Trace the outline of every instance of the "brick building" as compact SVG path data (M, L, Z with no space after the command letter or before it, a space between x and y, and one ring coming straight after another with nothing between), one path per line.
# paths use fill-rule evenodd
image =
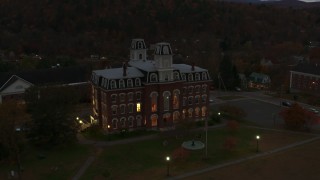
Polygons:
M109 133L116 132L123 129L131 130L140 129L154 129L158 130L174 128L175 123L183 119L202 120L208 117L209 91L211 80L207 70L194 65L178 64L173 64L172 59L172 51L169 43L164 42L156 44L154 54L154 60L147 59L147 49L143 39L133 39L131 45L129 62L125 62L121 68L117 68L98 70L93 71L91 80L92 86L92 95L93 115L101 127Z
M290 90L293 91L307 92L319 95L320 91L320 66L316 64L312 64L302 63L294 67L290 72Z

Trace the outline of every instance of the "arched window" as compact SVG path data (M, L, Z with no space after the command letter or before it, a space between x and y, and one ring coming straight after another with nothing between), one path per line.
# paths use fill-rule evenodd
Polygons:
M189 86L188 89L189 94L192 94L193 93L193 89L194 87L193 86Z
M150 75L150 82L157 82L158 81L157 74L153 73Z
M157 92L153 92L150 94L151 102L151 110L152 112L156 112L157 110L157 105L158 93Z
M207 92L207 85L202 85L202 92L205 93Z
M133 93L131 92L127 94L128 100L129 101L133 101Z
M121 106L120 104L120 112L121 114L125 114L126 113L125 109L126 105L122 104Z
M206 103L207 101L207 95L202 95L202 103Z
M118 106L114 105L110 108L112 108L112 115L117 115L117 107Z
M122 93L118 96L120 96L120 102L125 102L125 95L127 94Z
M195 109L195 116L198 117L200 113L200 109L201 108L197 107Z
M115 118L113 119L112 120L112 127L113 129L117 129L117 124L118 120Z
M201 74L197 73L195 75L195 80L198 81L200 80L200 75Z
M187 110L183 109L182 114L182 119L185 119L186 115L186 111Z
M112 103L116 103L117 101L117 94L113 94L112 93L111 98Z
M132 79L128 79L127 82L127 87L131 87L129 88L133 87L133 83Z
M193 110L194 109L190 108L188 110L188 117L191 118L193 114Z
M188 105L192 105L193 103L193 98L194 97L190 96L188 98Z
M111 89L116 89L117 87L116 82L117 81L113 80L111 82Z
M178 109L179 107L179 99L180 91L177 89L173 91L173 99L172 97L173 101L173 109Z
M152 115L151 116L151 123L152 127L158 126L157 125L158 119L158 115L154 114Z
M168 46L163 46L163 54L166 55L170 54L169 51L170 53Z
M141 86L141 82L139 78L136 78L135 81L135 86Z
M134 106L135 105L131 103L129 104L128 105L128 111L129 113L133 113Z
M202 116L205 117L207 112L207 108L204 106L203 105L201 112L202 110Z
M181 74L182 81L183 79L185 82L186 78L186 75L185 74Z
M143 126L142 125L142 119L141 115L138 115L137 117L136 115L137 125L139 127Z
M176 81L180 80L179 75L179 73L178 72L174 72L174 80Z
M173 114L173 121L174 123L178 123L180 118L180 113L177 111L176 110Z
M188 75L188 81L193 81L193 76L190 72Z
M196 85L198 86L195 86L195 91L196 93L200 93L201 86L200 85Z
M134 116L133 118L133 116L129 116L128 121L128 125L129 127L133 127Z
M200 96L198 95L196 96L195 97L195 104L199 104L200 102Z
M124 117L123 116L120 120L121 127L124 128L126 127L126 118Z
M187 98L185 97L183 97L183 102L182 106L186 106L187 102Z
M164 111L169 111L170 96L172 94L168 91L166 91L163 93L164 103L163 101L164 107Z
M125 88L125 84L124 80L120 79L122 80L119 80L119 88Z
M207 80L208 79L207 74L206 72L202 72L202 80Z

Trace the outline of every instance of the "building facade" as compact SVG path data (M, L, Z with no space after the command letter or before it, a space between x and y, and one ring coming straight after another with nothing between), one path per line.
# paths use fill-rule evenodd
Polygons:
M147 59L147 49L143 39L133 39L131 45L129 62L125 62L122 68L117 68L98 70L93 71L91 80L92 88L92 99L93 115L101 127L109 133L117 132L124 129L128 130L145 129L154 129L158 130L174 128L175 124L185 119L198 120L203 120L208 117L209 91L211 80L208 71L194 65L178 64L173 64L172 59L172 52L170 44L164 42L156 44L154 54L154 60Z
M310 64L302 63L304 64L299 64L293 68L294 69L290 71L290 89L293 93L298 91L303 92L307 92L312 93L318 95L320 92L320 66L316 64Z

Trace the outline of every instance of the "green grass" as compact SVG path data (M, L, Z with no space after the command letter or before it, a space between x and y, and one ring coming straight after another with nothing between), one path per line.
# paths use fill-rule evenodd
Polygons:
M38 149L29 146L25 148L21 155L21 162L23 169L22 175L22 179L44 179L49 180L70 179L76 173L88 156L90 152L90 147L82 145L71 145L66 146L49 150ZM10 170L16 170L17 168L13 162L7 161L0 164L0 179L7 179L7 175Z
M164 158L168 155L172 156L173 151L181 146L182 142L184 141L193 139L195 134L200 132L191 132L182 139L177 139L174 137L166 137L166 139L162 138L135 143L107 147L101 155L88 170L82 179L93 179L97 177L121 179L125 179L130 177L130 175L154 169L163 169L164 165L165 165ZM255 153L255 144L252 143L256 134L259 133L257 129L242 128L235 132L229 132L225 127L208 131L208 159L204 160L205 154L205 150L191 151L190 156L185 159L176 161L173 160L172 165L175 172L179 174L183 173L203 167L216 164ZM237 143L236 147L230 150L225 150L224 145L226 138L231 136L237 138ZM203 131L201 141L205 143L205 135ZM167 146L163 146L163 141L165 140L169 141Z

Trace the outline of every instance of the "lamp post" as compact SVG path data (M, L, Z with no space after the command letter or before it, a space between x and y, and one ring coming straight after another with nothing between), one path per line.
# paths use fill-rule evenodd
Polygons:
M256 148L256 152L259 152L259 142L260 136L258 134L256 137L256 141L257 145Z
M167 176L169 176L169 168L170 156L168 156L166 157L167 167Z

